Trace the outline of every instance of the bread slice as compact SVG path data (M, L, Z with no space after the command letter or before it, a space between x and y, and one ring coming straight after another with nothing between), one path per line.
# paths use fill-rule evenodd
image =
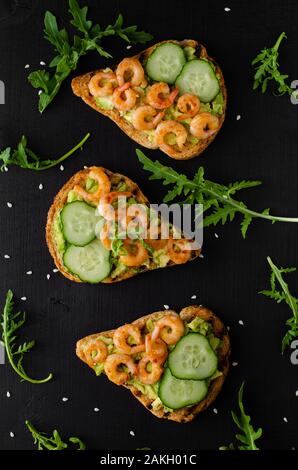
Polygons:
M90 167L76 173L61 189L56 196L49 210L47 219L46 230L46 241L50 252L59 271L67 278L72 281L79 283L83 282L78 276L70 272L65 266L63 262L63 255L58 249L55 237L54 227L56 218L58 217L61 211L67 203L68 193L73 189L75 185L83 185L88 177L89 172L98 167ZM128 189L127 190L132 193L138 203L149 205L149 202L137 184L135 183L128 177L118 173L114 173L107 169L103 169L110 179L112 187L120 183L125 183ZM124 280L139 274L132 269L130 269L125 272L121 273L115 277L109 276L100 282L107 283L112 283ZM200 248L195 250L192 250L190 260L192 260L199 256L200 252ZM143 266L141 272L145 272L154 269L158 268L150 265L149 267ZM176 265L170 259L166 267Z
M153 414L159 418L163 418L178 422L189 422L193 420L197 414L207 409L216 398L222 387L229 370L230 342L228 333L223 323L212 311L205 307L193 305L182 309L179 314L182 320L188 322L192 321L195 317L199 317L212 325L215 336L221 339L221 345L217 351L218 361L218 370L223 374L211 381L207 395L202 401L197 404L172 411L167 411L162 408L157 410L152 409L152 404L154 400L145 395L133 385L128 384L122 385L126 388L128 388L138 401ZM89 343L100 335L112 338L115 330L110 330L88 336L78 341L76 347L76 354L82 361L87 362L84 353L84 349ZM150 319L157 320L167 313L176 313L170 310L156 312L139 318L132 323L141 329L145 328L146 322Z
M219 80L220 87L223 97L224 104L223 109L223 114L219 116L219 127L215 134L204 140L201 140L194 145L188 147L182 152L177 152L170 154L165 151L169 156L175 159L184 160L190 159L201 154L210 143L214 140L224 121L227 99L227 93L222 72L215 60L209 57L205 47L194 40L185 40L181 41L171 40L169 41L163 41L154 45L134 56L143 63L158 45L167 42L173 42L184 47L192 47L196 49L196 57L210 61L215 66L215 71ZM98 106L94 98L89 91L88 84L93 75L101 70L97 70L74 78L72 81L72 89L75 95L82 98L83 101L100 113L108 117L112 120L132 139L142 146L152 149L158 148L154 141L150 141L144 132L136 130L133 125L122 117L117 109L105 110ZM115 70L117 66L111 68Z

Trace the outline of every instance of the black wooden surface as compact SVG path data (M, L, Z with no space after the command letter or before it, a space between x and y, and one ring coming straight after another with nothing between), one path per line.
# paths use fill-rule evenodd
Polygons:
M26 360L26 366L33 376L43 376L52 370L55 379L44 385L21 383L8 365L0 365L0 449L33 449L32 440L24 425L25 418L32 420L38 428L46 430L59 429L64 436L75 435L82 437L91 449L133 449L146 446L156 449L214 449L232 440L235 430L229 411L236 408L236 395L242 380L246 380L245 405L256 426L262 426L265 433L259 445L267 449L290 449L297 444L297 366L291 365L288 352L282 356L280 350L285 321L289 314L287 307L277 305L257 293L268 286L267 255L271 255L278 265L298 265L297 244L297 225L254 222L245 241L241 236L238 222L205 230L204 258L184 266L145 274L117 285L107 286L77 285L52 272L54 266L45 244L44 233L47 211L55 194L68 178L85 165L98 164L127 175L139 183L152 202L161 202L163 190L159 182L149 182L135 155L136 144L130 140L111 122L93 111L72 95L68 79L53 105L40 117L37 108L37 92L26 81L27 72L39 68L39 61L50 62L52 49L42 37L43 15L48 8L68 24L67 1L55 0L48 1L22 0L16 10L12 6L15 2L1 0L0 11L0 78L6 85L6 105L0 105L0 148L16 144L22 134L26 134L32 148L45 157L57 156L78 142L88 130L93 135L83 152L66 161L64 173L58 168L39 173L13 168L0 175L0 242L1 304L8 288L12 288L17 298L27 296L27 301L18 300L17 305L28 312L28 322L23 331L24 338L37 339L37 346ZM251 60L263 46L273 44L280 32L287 31L288 39L282 46L280 63L293 80L297 77L297 27L298 1L249 1L244 0L214 1L98 1L88 0L91 17L104 25L112 22L121 10L127 24L137 24L154 35L157 41L170 38L195 38L202 42L222 67L227 84L229 99L226 122L216 140L199 158L186 162L174 162L158 151L146 151L147 155L191 176L200 164L205 167L208 178L224 183L242 179L262 179L263 186L243 193L243 198L255 209L271 207L274 213L297 216L297 144L297 106L292 105L288 97L277 98L270 93L263 95L252 91ZM75 340L88 334L113 327L168 305L177 309L195 302L189 298L197 294L197 301L211 308L231 327L232 361L236 362L216 403L189 425L181 425L156 419L125 390L110 383L103 377L97 378L74 354ZM93 53L82 59L77 72L82 73L102 66L107 62ZM129 53L120 40L108 39L104 44L113 51L115 63ZM297 293L297 275L291 274L290 285ZM141 50L143 46L134 46L130 53ZM4 259L4 254L9 254L12 259ZM6 202L14 203L10 210Z

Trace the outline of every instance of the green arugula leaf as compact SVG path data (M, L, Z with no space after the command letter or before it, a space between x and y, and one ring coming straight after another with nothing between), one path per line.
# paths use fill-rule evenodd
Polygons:
M294 297L290 292L288 285L283 278L283 274L290 273L296 271L296 268L279 268L273 263L272 259L268 255L267 260L271 269L270 282L271 290L263 290L258 293L265 295L278 303L285 302L290 308L292 312L292 316L286 322L287 327L288 325L288 330L284 336L282 342L282 354L290 344L293 339L298 336L298 298ZM276 288L277 281L281 289L281 291Z
M298 223L298 218L276 216L270 215L268 208L261 212L257 212L249 209L244 203L231 197L240 190L255 187L261 185L260 181L243 181L232 183L227 186L207 180L204 175L204 168L200 167L197 171L193 179L189 179L183 174L178 173L170 167L162 165L159 161L152 162L142 151L137 149L136 152L139 160L143 166L143 168L151 173L150 180L162 180L164 185L173 185L164 198L164 202L168 203L183 196L183 200L177 201L183 204L202 204L204 216L203 225L205 227L212 225L223 224L233 221L236 215L242 215L242 220L240 224L243 238L245 238L248 229L252 221L258 218L268 220L272 222L285 222ZM197 221L199 214L196 214Z
M22 136L17 148L11 152L11 147L7 148L0 153L0 162L3 162L0 168L1 172L8 168L9 165L15 165L25 169L40 171L48 169L62 163L66 159L79 149L81 149L90 136L89 132L78 144L62 156L57 159L52 160L50 159L45 160L41 160L34 152L27 147L27 140L25 136Z
M9 290L6 296L6 300L3 312L1 325L2 333L2 341L5 348L6 354L10 364L14 371L20 376L22 381L26 381L37 384L48 382L53 377L51 373L44 379L33 379L28 376L23 367L22 361L23 363L24 354L28 353L33 347L35 343L34 341L27 342L22 344L17 347L15 342L16 340L16 333L25 323L25 312L13 312L13 308L14 304L13 299L13 292Z
M68 444L62 441L62 439L58 431L54 429L52 436L47 436L46 433L38 431L29 420L26 420L25 423L32 436L34 440L34 444L37 445L37 450L52 450L50 451L64 450L68 448ZM77 437L69 437L68 441L79 446L76 450L85 450L86 448L85 444Z
M277 91L279 95L292 94L294 90L285 82L289 75L282 74L280 73L278 60L279 54L279 48L282 41L286 36L285 32L282 32L278 38L274 46L270 48L266 48L261 51L252 62L252 65L255 65L255 71L253 89L261 88L262 93L266 92L268 85L269 81L274 81L277 86Z
M243 401L243 396L244 382L243 382L238 393L238 404L240 412L239 417L235 412L231 412L233 420L241 433L236 434L236 438L240 443L237 449L240 450L259 450L255 442L258 439L262 436L262 427L255 430L252 425L250 416L246 415L244 408ZM235 445L232 443L227 446L222 446L218 449L223 450L234 450L236 449Z
M88 20L87 19L88 7L86 6L82 8L81 8L76 0L69 0L69 10L73 18L73 20L71 20L71 24L74 26L81 32L88 36L89 32L92 27L92 21Z

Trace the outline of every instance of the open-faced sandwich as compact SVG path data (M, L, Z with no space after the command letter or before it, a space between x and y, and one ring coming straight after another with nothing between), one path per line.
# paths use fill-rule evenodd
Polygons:
M151 208L149 202L137 185L127 177L100 167L93 166L78 172L64 185L55 198L49 211L46 229L46 239L51 254L59 271L71 281L95 283L111 283L123 280L149 270L186 263L200 255L200 248L193 249L192 241L185 238L177 238L175 227L162 221L160 215Z
M215 61L209 57L205 48L193 40L178 41L172 40L158 43L135 56L122 60L117 67L103 69L74 78L72 82L72 91L89 105L112 120L130 137L143 146L154 149L158 148L174 159L190 159L200 154L213 140L220 129L224 120L226 105L226 90L222 73Z
M213 402L221 389L229 369L230 342L228 334L221 320L207 308L196 306L183 308L179 315L174 311L170 310L156 312L138 319L117 329L90 335L78 341L76 351L79 358L90 366L98 376L103 373L114 383L126 387L150 411L156 416L179 422L186 422L190 421Z

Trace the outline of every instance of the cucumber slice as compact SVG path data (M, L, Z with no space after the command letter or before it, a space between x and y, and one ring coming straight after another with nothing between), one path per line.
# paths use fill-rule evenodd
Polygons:
M206 337L198 333L190 333L183 337L177 344L173 350L169 355L168 360L168 365L172 373L176 378L183 379L201 380L210 377L217 369L218 359Z
M202 102L209 102L213 100L220 90L219 82L211 65L205 60L194 59L194 60L187 62L176 81L176 85L179 89L181 94L190 93L198 96Z
M157 47L148 58L145 68L147 74L152 80L160 82L164 82L169 84L173 84L180 73L186 61L186 59L183 50L179 45L172 43L164 43Z
M104 248L100 240L95 240L83 247L71 245L68 247L64 255L63 260L65 265L69 270L71 272L79 277L83 281L91 283L98 283L107 277L111 271L110 258L110 252Z
M207 395L208 387L206 380L182 380L178 379L172 375L170 369L166 368L160 383L158 393L160 399L164 405L172 409L177 409L198 403Z
M68 243L77 246L85 246L95 238L95 227L98 219L96 217L95 212L95 208L82 201L74 201L74 202L66 204L61 213L62 228L64 236Z

